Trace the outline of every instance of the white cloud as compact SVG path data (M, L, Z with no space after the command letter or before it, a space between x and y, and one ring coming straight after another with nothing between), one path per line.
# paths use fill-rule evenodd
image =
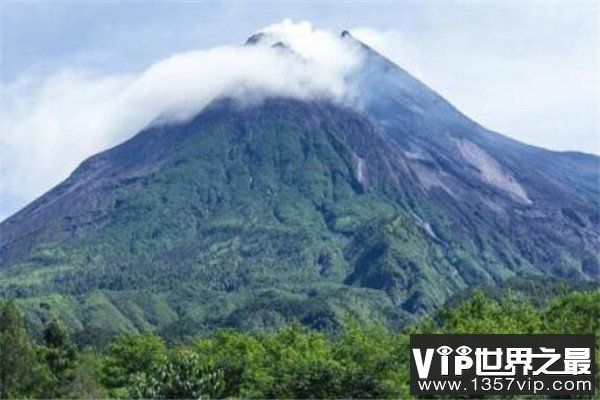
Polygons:
M43 78L24 78L2 85L1 184L0 220L62 181L85 158L132 136L156 118L166 114L171 118L185 118L199 111L216 96L228 95L246 99L252 93L288 95L301 98L319 96L342 99L352 94L344 81L345 74L360 62L359 56L333 33L313 29L310 23L283 22L261 30L268 36L260 46L229 46L177 54L154 64L142 71L129 74L95 74L89 71L69 70ZM387 56L436 90L466 114L487 127L526 142L554 149L574 149L600 153L598 81L598 24L586 8L567 14L564 7L557 10L535 7L504 11L501 16L491 8L446 7L442 13L436 4L429 12L409 13L403 24L389 23L391 27L401 26L402 30L351 29L352 34ZM296 56L269 47L281 39L296 52ZM362 13L355 21L364 21Z
M257 95L279 95L299 98L320 97L343 100L350 94L343 78L360 63L359 52L332 33L316 30L307 22L296 24L287 20L265 28L266 39L253 46L229 46L178 54L154 64L140 73L99 76L79 71L66 71L39 81L22 79L3 87L2 126L2 190L3 194L2 215L6 216L52 187L68 176L81 161L92 154L114 145L133 135L157 118L184 119L192 116L216 98L224 96L255 100ZM283 41L293 52L271 47L275 41Z

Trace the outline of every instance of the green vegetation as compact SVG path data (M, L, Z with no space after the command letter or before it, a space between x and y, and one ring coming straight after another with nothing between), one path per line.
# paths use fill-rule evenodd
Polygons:
M0 225L0 336L0 397L163 398L239 397L400 398L408 396L408 339L411 332L491 333L598 332L600 302L597 278L600 272L597 156L546 152L485 131L404 72L377 55L365 74L365 105L360 111L329 102L273 98L243 107L226 99L216 101L188 121L152 125L122 144L88 159L64 182ZM507 189L490 181L490 175L507 181ZM531 201L525 201L510 188L516 185ZM473 151L469 158L460 150L465 146Z
M67 182L48 194L33 218L4 223L0 270L0 297L14 299L24 314L27 327L41 339L46 320L60 319L77 345L108 343L116 333L152 332L175 339L184 339L222 327L257 332L297 320L311 328L332 332L350 318L365 324L381 321L391 330L404 326L421 313L430 312L470 286L497 284L509 278L554 274L553 265L559 262L561 274L575 280L587 280L583 270L596 271L599 257L585 249L584 235L562 227L539 229L523 217L506 218L476 199L488 191L474 184L466 197L452 200L436 190L424 191L420 180L401 163L406 153L386 142L377 127L361 113L327 104L272 99L257 107L240 108L226 103L212 105L188 123L151 127L127 142L84 163ZM434 161L426 165L411 163L438 175ZM550 233L561 232L560 239Z
M501 297L497 291L493 297L477 289L450 307L424 317L419 322L401 330L391 330L378 323L362 324L349 320L337 331L328 333L312 330L295 322L272 330L255 333L229 329L220 329L176 343L167 344L164 338L152 333L116 335L106 347L75 349L60 321L51 321L45 325L43 339L37 342L28 336L13 301L2 303L0 326L0 398L78 397L82 398L320 398L409 398L409 334L414 333L593 333L600 339L600 289L572 291L547 298L543 305L537 304L510 290L505 290ZM597 340L596 358L600 357L600 341Z

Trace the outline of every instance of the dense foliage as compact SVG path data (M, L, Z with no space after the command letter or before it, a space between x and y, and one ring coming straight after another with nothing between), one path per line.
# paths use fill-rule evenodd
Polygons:
M294 323L259 334L230 329L222 329L181 343L167 344L163 338L153 333L117 336L104 348L84 348L76 351L60 321L51 321L45 326L43 339L38 343L28 336L19 313L13 302L2 303L0 326L0 398L76 397L81 398L214 398L237 397L260 398L404 398L409 396L408 346L410 333L593 333L600 338L600 289L571 292L554 296L541 306L509 293L493 298L477 290L451 307L423 318L420 322L401 331L394 331L375 323L364 325L348 320L338 332L328 334L310 329Z
M246 108L224 100L212 104L191 120L149 127L125 143L88 159L63 183L22 212L0 223L0 297L15 299L39 337L46 319L59 316L77 344L108 343L115 334L153 331L169 337L186 338L221 327L258 331L299 320L303 325L322 330L334 330L350 317L366 324L383 319L389 329L403 326L417 315L432 310L467 287L497 283L518 276L553 276L585 280L599 276L600 260L596 251L600 229L596 203L582 199L583 193L597 193L597 162L584 162L594 167L588 179L575 179L588 169L576 163L563 178L558 170L538 176L546 165L572 165L563 160L535 166L528 152L520 162L513 148L494 151L498 139L484 145L485 132L478 132L468 120L460 128L437 119L442 101L422 87L416 91L432 101L430 112L413 114L411 110L421 110L424 105L411 103L422 96L405 98L405 90L393 91L396 78L380 86L394 93L379 93L376 99L388 101L381 124L361 112L326 102L310 102L276 98ZM521 183L536 205L521 204L501 187L489 185L480 169L489 163L500 168L491 175L506 176ZM466 137L479 143L467 145L494 160L481 165L472 165L459 149ZM589 179L593 184L589 190L578 189ZM386 75L391 65L371 77Z

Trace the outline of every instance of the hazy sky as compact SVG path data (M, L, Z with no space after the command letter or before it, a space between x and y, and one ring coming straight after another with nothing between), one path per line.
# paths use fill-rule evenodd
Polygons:
M341 2L320 4L312 3L248 2L224 3L164 2L142 3L97 2L2 2L2 178L0 219L8 216L63 179L84 158L122 139L108 132L91 147L78 145L86 134L84 127L76 137L55 138L35 124L24 124L15 116L14 108L34 104L56 131L65 123L65 132L69 132L69 114L52 103L53 98L66 104L59 91L48 89L48 82L61 81L60 88L76 87L83 103L93 96L92 108L134 75L174 54L244 42L252 33L286 18L311 21L315 27L337 33L348 29L421 79L471 117L485 126L528 143L552 149L600 153L599 2L559 2L379 3ZM72 76L85 76L85 90L73 83ZM23 178L28 171L48 170L29 181ZM3 121L10 114L11 125Z

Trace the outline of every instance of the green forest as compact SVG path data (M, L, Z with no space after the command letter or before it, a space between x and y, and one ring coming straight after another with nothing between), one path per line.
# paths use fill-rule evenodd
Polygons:
M108 345L79 347L73 342L61 320L50 320L45 324L41 337L29 334L19 309L13 301L1 302L0 319L0 398L409 398L409 335L414 333L593 333L600 337L600 289L583 288L545 293L542 287L529 286L529 290L517 291L510 289L483 290L476 289L456 298L444 308L422 316L418 321L398 330L387 328L384 324L347 321L336 331L321 331L308 328L299 323L286 324L263 332L251 332L234 329L219 329L204 335L177 341L150 332L118 335ZM596 341L596 360L600 358L599 340Z

